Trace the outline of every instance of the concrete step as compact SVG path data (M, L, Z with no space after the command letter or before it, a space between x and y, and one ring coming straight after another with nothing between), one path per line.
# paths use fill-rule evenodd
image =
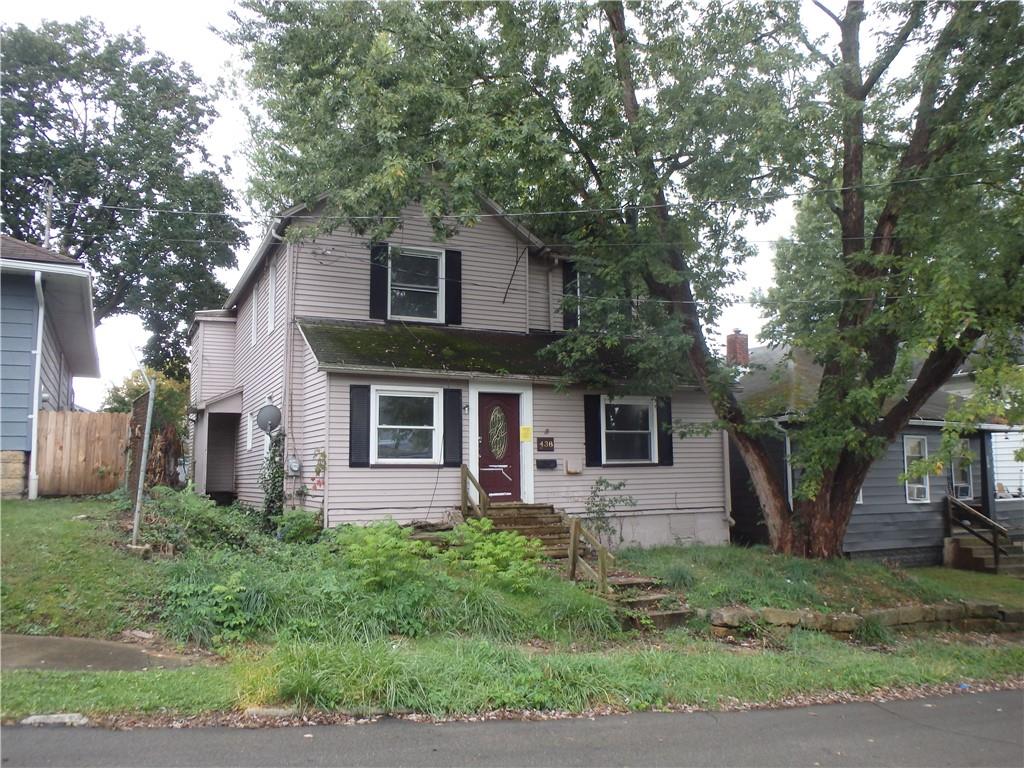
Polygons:
M618 603L624 607L632 609L643 610L656 610L664 606L666 609L670 606L678 605L680 602L678 595L664 592L649 592L644 594L617 597Z
M609 576L608 581L609 587L617 592L621 592L633 589L638 590L643 590L652 589L659 586L660 582L656 579L650 577L638 576Z
M693 613L688 609L675 609L677 610L646 611L628 618L634 627L640 629L655 628L659 630L664 630L683 625L692 617Z

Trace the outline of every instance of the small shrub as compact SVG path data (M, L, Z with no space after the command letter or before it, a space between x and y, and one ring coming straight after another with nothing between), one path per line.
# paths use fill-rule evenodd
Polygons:
M689 566L680 562L676 562L667 565L661 577L667 586L679 590L689 589L694 585L696 578Z
M211 547L226 546L240 548L255 546L260 543L260 536L252 518L237 506L218 507L209 498L195 494L191 485L180 491L165 487L157 487L152 490L151 499L145 506L146 522L143 528L144 539L153 543L170 543L182 551L190 547Z
M329 550L339 555L344 563L362 586L372 590L380 590L396 586L401 583L416 580L424 575L424 560L437 554L437 550L428 543L411 539L411 532L392 521L388 521L367 526L342 526L324 534Z
M492 520L487 519L469 520L455 528L447 537L449 548L443 557L455 567L467 570L485 583L496 585L513 592L526 592L532 588L540 571L539 563L542 556L542 547L537 539L529 539L514 531L494 532Z
M856 641L865 645L879 646L891 644L894 640L894 635L889 627L881 623L877 617L873 616L867 616L860 624L854 632L853 636Z
M293 510L285 513L281 516L280 525L278 530L281 540L287 543L299 543L310 544L315 542L320 538L323 528L320 517L317 513L300 510Z
M610 537L614 534L614 530L608 514L619 508L637 506L633 496L625 494L618 495L614 493L624 489L626 485L625 481L612 482L603 477L598 477L590 489L589 495L585 503L585 515L596 533L600 536Z

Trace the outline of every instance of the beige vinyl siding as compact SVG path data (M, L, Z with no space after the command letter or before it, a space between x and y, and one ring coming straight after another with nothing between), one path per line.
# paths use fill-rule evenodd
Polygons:
M318 370L315 357L299 331L295 327L292 345L294 361L293 368L292 393L289 399L290 415L287 422L292 425L288 435L288 455L296 455L301 463L300 476L287 478L286 491L294 496L296 490L304 485L309 492L302 504L305 508L318 510L323 508L327 477L316 476L317 453L321 450L327 451L328 420L327 415L327 374Z
M482 218L476 227L464 228L447 241L438 244L419 204L405 208L403 225L388 238L389 244L459 250L462 254L462 327L522 332L527 330L527 281L528 259L523 249L527 247L493 218ZM340 229L298 245L295 293L295 315L336 319L369 320L369 242L367 238ZM517 269L515 260L522 252L522 257Z
M73 397L71 387L72 381L55 328L47 311L45 318L42 349L41 372L41 393L49 396L40 402L40 409L50 411L67 410L73 406Z
M274 332L267 334L268 283L267 272L268 265L264 265L258 280L252 284L258 295L256 303L258 314L256 319L257 339L255 346L251 344L250 330L252 326L253 294L251 290L239 301L235 325L243 331L235 334L233 354L237 378L234 386L242 386L242 410L236 445L235 488L239 500L251 504L262 504L262 491L259 485L259 475L264 459L264 433L253 425L252 449L247 448L248 422L270 397L272 402L284 411L283 397L285 372L284 357L286 323L277 323ZM287 281L278 279L276 295L274 299L278 318L286 317L287 293ZM284 246L279 246L271 258L276 261L279 275L287 274L287 253ZM204 338L204 353L210 361L209 337Z
M202 355L202 371L201 392L205 401L232 389L236 386L235 356L236 348L236 324L234 319L219 319L203 321L204 332Z
M586 501L593 483L601 476L612 482L625 481L626 487L617 493L633 496L636 506L617 513L621 518L662 517L660 527L669 534L635 534L637 540L646 543L660 535L664 543L681 540L723 541L729 539L725 519L723 444L720 432L704 437L673 437L673 466L586 467L583 393L579 391L558 392L551 386L535 385L533 391L535 437L549 436L555 439L555 451L534 454L537 459L556 459L558 468L551 470L535 470L534 496L536 503L550 503L574 515L584 515ZM711 421L714 414L706 397L699 392L676 392L672 399L673 420L677 422L700 423ZM566 474L567 463L581 470L580 474ZM630 534L623 534L625 540L630 540Z
M195 406L202 401L202 381L208 363L203 363L203 342L205 334L205 323L199 322L189 345L189 404ZM233 372L234 366L234 350L232 349L229 357L220 364L229 366Z
M562 325L560 313L562 270L561 265L532 255L529 264L529 277L530 283L529 308L530 328L536 330L562 330Z
M460 469L455 467L420 466L416 467L382 466L363 468L349 468L349 387L354 384L387 385L462 389L462 404L468 403L468 387L466 382L441 379L403 379L361 377L331 374L329 378L329 406L330 430L328 456L328 497L326 523L330 526L348 523L366 523L390 518L402 522L417 520L441 521L449 510L460 505ZM463 437L465 446L469 433L468 416L463 408Z

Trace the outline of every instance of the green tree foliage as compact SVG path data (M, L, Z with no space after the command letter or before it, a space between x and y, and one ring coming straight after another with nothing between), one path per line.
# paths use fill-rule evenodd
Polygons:
M145 350L145 362L180 379L185 376L185 330L194 311L222 303L227 292L212 270L235 265L234 249L247 241L238 221L225 214L236 202L222 180L228 169L211 161L201 141L215 114L211 94L188 67L148 50L139 35L109 35L101 24L86 18L72 24L45 23L36 31L23 26L0 28L2 63L0 157L3 166L2 189L3 230L17 238L43 244L48 177L54 182L52 229L55 247L85 264L95 276L95 322L121 313L139 314L152 336ZM214 215L154 213L158 210L193 211Z
M629 390L663 393L684 375L701 385L749 467L777 549L819 556L838 555L857 489L874 457L987 333L994 339L1020 315L1020 242L1019 179L1004 161L1020 154L1022 29L1019 4L934 2L879 8L882 47L870 62L861 63L863 3L851 0L842 18L819 4L841 29L839 51L827 51L804 30L795 3L575 3L546 0L518 3L295 3L247 0L227 37L240 46L259 105L254 117L255 194L269 209L315 200L326 214L320 224L386 236L405 205L420 200L439 237L477 222L480 190L525 216L529 227L573 258L588 277L581 328L559 345L579 380ZM838 226L816 217L800 223L820 234L803 259L779 257L783 293L771 296L774 341L809 345L825 368L819 405L808 418L805 467L815 486L793 507L759 438L764 422L743 410L729 389L735 374L706 343L749 248L741 234L744 224L768 216L772 201L794 189L840 213ZM635 371L628 382L602 380L592 361L611 349ZM899 400L912 353L926 354L918 382ZM909 77L893 77L889 66L902 50L919 58ZM901 318L883 334L875 310ZM901 332L918 321L906 345ZM843 186L838 201L825 192Z
M154 414L154 430L160 430L169 425L173 426L178 435L183 438L187 432L186 415L189 402L189 383L158 376ZM149 389L140 372L135 370L119 384L110 386L101 405L101 410L109 412L130 412L136 399L146 393ZM156 371L148 368L147 375L151 377L156 376Z

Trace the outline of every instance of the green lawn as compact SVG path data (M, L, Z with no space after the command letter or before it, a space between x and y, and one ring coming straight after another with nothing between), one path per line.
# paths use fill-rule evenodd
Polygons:
M710 608L726 605L746 605L750 607L811 608L823 611L853 611L911 603L965 599L990 600L1020 607L1024 601L1024 581L1009 577L938 568L906 569L869 561L845 560L817 561L775 554L764 547L691 546L681 547L668 546L644 550L632 549L617 553L618 562L625 567L662 578L670 587L686 593L687 600L692 606Z
M4 632L92 637L111 637L126 628L141 627L151 623L167 565L161 561L142 561L113 546L115 514L109 500L61 500L32 501L5 500L0 507L0 529L2 533L2 628Z
M938 589L948 590L950 594L965 599L979 600L997 602L1009 608L1024 609L1024 580L1006 576L936 567L913 569L910 573L912 578L922 584Z

